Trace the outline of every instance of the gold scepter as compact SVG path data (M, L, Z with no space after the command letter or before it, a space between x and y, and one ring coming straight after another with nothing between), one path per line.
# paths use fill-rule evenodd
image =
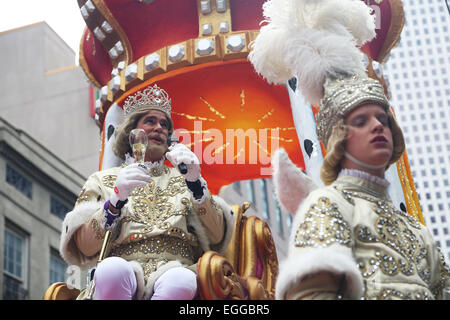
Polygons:
M97 267L107 256L108 251L109 253L110 242L112 233L112 229L108 229L105 233L105 234L101 250L97 262ZM92 300L94 292L95 284L93 280L94 279L91 279L87 292L86 299L91 300Z
M131 146L133 155L136 163L144 163L145 155L148 144L148 138L146 132L142 129L132 129L129 136L129 141ZM110 248L112 235L112 227L111 229L106 230L102 246L97 262L97 266L107 257ZM94 292L95 285L93 279L92 279L89 284L88 290L86 298L92 300Z

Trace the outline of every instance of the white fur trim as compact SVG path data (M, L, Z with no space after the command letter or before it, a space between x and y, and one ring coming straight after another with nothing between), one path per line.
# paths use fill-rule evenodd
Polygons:
M279 273L277 280L275 294L276 300L285 299L286 292L299 284L304 277L322 271L326 271L336 275L345 275L346 286L345 287L344 298L351 299L359 299L362 297L364 288L362 276L356 262L353 257L351 249L336 245L324 248L299 249L292 252L288 258L280 264Z
M144 294L145 285L144 274L142 267L137 261L128 261L130 264L132 268L135 275L137 284L137 288L135 296L135 299L140 300L143 298Z
M62 224L62 228L60 242L60 253L64 260L70 265L76 265L83 269L88 269L96 265L96 259L83 256L78 250L74 250L71 246L74 245L73 240L73 236L78 229L84 224L99 210L103 210L103 204L95 201L87 201L89 202L84 202L75 207L72 211L67 214Z
M297 167L292 163L284 149L280 147L275 153L272 159L273 176L274 188L276 196L281 206L288 212L295 215L301 203L313 190L317 189L317 186L310 177L305 174Z
M232 209L221 197L213 196L214 199L223 212L224 219L225 225L225 234L220 244L211 246L220 254L224 254L227 249L232 237L234 233L235 221L235 213Z
M225 226L225 233L221 242L217 244L211 245L207 233L203 225L200 220L196 214L190 214L188 217L188 225L193 227L198 238L201 249L205 252L212 250L216 251L221 254L225 252L232 237L234 230L234 220L235 214L231 207L221 198L217 196L212 195L215 201L222 210Z
M188 216L187 220L188 226L192 227L195 231L194 232L196 236L197 236L199 241L200 247L204 252L211 250L210 248L209 241L206 231L197 215L193 213Z

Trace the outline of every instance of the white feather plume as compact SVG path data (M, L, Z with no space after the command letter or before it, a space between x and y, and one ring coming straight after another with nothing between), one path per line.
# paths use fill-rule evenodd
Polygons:
M364 75L366 70L363 53L357 48L375 37L375 23L372 9L359 0L268 0L263 6L264 21L259 34L251 46L252 50L248 56L256 71L270 83L283 84L294 76L298 78L298 86L308 101L314 104L318 104L323 94L323 84L327 76L350 75Z

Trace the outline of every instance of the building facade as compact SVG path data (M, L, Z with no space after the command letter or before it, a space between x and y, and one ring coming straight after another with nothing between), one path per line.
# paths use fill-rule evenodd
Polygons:
M405 13L405 24L399 45L391 51L391 55L384 67L384 74L388 77L391 94L391 100L404 133L408 155L413 176L419 196L424 218L429 228L448 259L450 259L450 130L450 16L444 1L436 0L409 0L403 2Z
M41 143L48 149L86 177L98 169L100 142L100 130L93 119L94 113L94 102L93 93L82 69L75 64L75 52L44 22L39 23L0 33L0 68L2 72L0 76L0 115L15 127L25 131Z
M59 254L59 242L63 217L74 205L85 178L29 135L23 131L15 128L0 117L0 244L0 268L1 272L0 283L0 299L41 299L46 288L52 283L67 280L66 265Z
M49 284L60 281L66 281L78 288L84 286L86 280L79 270L69 270L59 254L59 243L62 221L66 213L71 210L87 177L98 169L100 142L99 129L94 119L95 112L93 92L81 68L75 65L75 52L44 22L0 33L0 67L2 71L0 78L0 128L1 132L0 175L0 267L2 271L0 299L40 299Z

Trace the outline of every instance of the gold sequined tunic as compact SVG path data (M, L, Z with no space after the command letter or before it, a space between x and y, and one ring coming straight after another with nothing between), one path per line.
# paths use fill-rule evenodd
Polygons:
M341 294L345 297L355 299L433 299L441 297L443 287L450 278L449 269L444 260L428 229L407 213L395 209L387 197L386 188L364 179L351 176L341 176L330 186L312 192L302 205L296 216L293 226L293 234L287 261L281 266L277 287L277 295L279 299L316 297L321 299L336 298ZM337 275L345 275L339 285L332 289L322 290L323 281L319 279L311 281L315 274L328 272ZM309 287L302 285L303 279L308 279Z

